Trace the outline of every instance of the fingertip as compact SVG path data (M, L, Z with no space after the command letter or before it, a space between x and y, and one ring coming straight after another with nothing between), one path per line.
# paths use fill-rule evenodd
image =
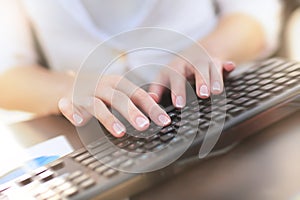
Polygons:
M213 94L218 94L222 93L223 89L223 87L220 81L214 81L212 84L212 89L211 87L212 91Z
M137 116L135 120L136 129L141 131L145 130L149 127L150 123L149 119L147 117L141 116Z
M126 132L126 127L125 129L124 125L119 122L116 122L114 123L112 129L113 127L113 131L112 133L115 137L119 138L124 136Z
M206 87L208 86L204 84L200 86L199 89L199 94L198 92L199 97L205 99L209 97L210 96L210 92L208 87Z
M74 125L79 126L83 125L83 121L84 121L82 116L79 114L75 113L72 115L72 119L74 120L72 120L74 124Z
M166 126L170 124L171 122L171 118L166 114L160 114L158 117L158 119L162 126Z
M175 107L179 108L183 108L185 105L186 104L185 99L184 97L179 95L180 96L176 96L175 99Z
M236 64L235 63L231 61L228 61L223 64L223 68L228 72L229 72L233 71L236 67Z
M66 110L70 105L70 104L69 100L65 98L61 98L58 103L58 106L60 110Z

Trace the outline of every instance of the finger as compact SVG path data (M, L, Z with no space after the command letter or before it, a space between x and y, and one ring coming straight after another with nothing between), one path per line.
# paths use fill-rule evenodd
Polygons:
M200 66L197 68L195 66L194 71L194 72L196 83L196 92L199 97L204 99L209 97L210 95L210 76L209 63L206 63L207 66L202 66L201 71L198 69Z
M223 67L220 61L216 60L214 60L214 61L210 63L210 74L211 88L211 92L214 94L220 94L223 90Z
M86 124L91 118L92 116L86 111L78 106L75 106L70 99L66 98L61 98L58 103L58 106L61 112L70 122L76 126L82 126Z
M171 123L171 119L170 118L167 114L153 99L147 92L142 89L126 79L122 80L120 83L116 85L116 88L128 96L133 103L137 106L154 121L157 125L161 126L165 126Z
M234 63L230 61L226 61L228 62L224 62L223 65L223 77L224 79L228 77L229 75L236 67L235 63Z
M132 94L128 94L133 103L143 110L154 122L155 123L160 126L165 126L171 123L171 119L170 118L167 114L153 99L149 94L142 89L141 88L137 88Z
M232 72L236 67L235 63L231 61L226 61L228 62L224 62L223 65L223 69L227 72Z
M126 133L126 129L124 125L111 113L105 104L101 100L97 98L93 98L93 106L89 106L87 109L89 112L91 114L97 118L101 123L110 133L116 137L122 137Z
M158 102L160 101L163 93L165 89L168 85L169 80L168 75L164 72L166 71L161 71L154 82L149 86L149 88L148 92L151 94L156 94L154 95L154 99Z
M139 110L129 98L127 95L120 91L116 90L112 88L104 88L102 92L97 94L97 97L102 100L105 104L110 106L115 109L126 119L127 119L130 124L138 130L141 131L146 130L149 126L150 123L148 118Z
M178 108L183 108L186 104L186 89L185 66L186 62L175 62L171 64L170 75L169 74L170 87L172 92L171 97L172 95L172 101L174 106Z

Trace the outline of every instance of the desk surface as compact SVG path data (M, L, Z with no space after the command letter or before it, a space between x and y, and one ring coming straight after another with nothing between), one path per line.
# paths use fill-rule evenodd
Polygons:
M148 190L132 198L132 200L173 199L216 199L229 200L242 199L246 200L261 199L270 199L275 200L290 199L299 193L300 194L300 136L300 112L296 113L253 136L244 141L227 154L210 159L196 164L188 170L167 181ZM80 147L81 143L73 127L61 117L47 117L8 126L9 132L18 143L23 147L27 147L40 142L59 135L65 135L75 149Z

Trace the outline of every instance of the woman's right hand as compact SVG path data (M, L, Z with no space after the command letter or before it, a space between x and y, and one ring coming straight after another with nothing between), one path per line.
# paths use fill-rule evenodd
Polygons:
M101 78L93 95L85 97L87 98L89 103L84 106L75 104L72 100L72 95L71 93L65 97L61 98L58 104L60 110L65 117L76 126L81 126L87 123L92 116L96 117L113 136L117 137L122 137L126 131L124 124L112 114L108 107L110 107L116 110L136 129L140 131L146 130L150 124L148 117L156 124L163 127L171 123L171 119L167 114L153 99L148 93L128 80L118 75L106 75Z

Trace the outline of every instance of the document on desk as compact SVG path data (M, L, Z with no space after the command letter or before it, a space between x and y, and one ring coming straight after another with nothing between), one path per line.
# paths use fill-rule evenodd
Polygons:
M73 148L68 141L64 136L59 136L54 138L53 138L46 141L33 146L25 150L20 157L20 162L11 164L7 163L10 169L0 169L0 185L15 178L20 176L25 173L39 167L47 164L55 160L72 152Z

